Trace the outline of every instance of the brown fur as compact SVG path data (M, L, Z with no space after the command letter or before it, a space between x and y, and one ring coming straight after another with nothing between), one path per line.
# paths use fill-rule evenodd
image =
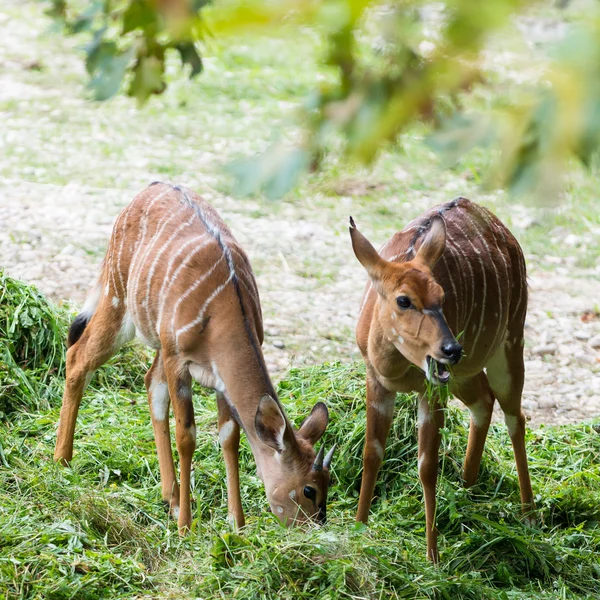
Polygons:
M424 367L428 356L438 361L448 360L442 347L447 343L455 344L458 335L464 353L461 361L451 367L450 391L468 406L472 415L464 473L465 486L473 485L476 480L494 403L496 397L504 411L514 450L524 510L533 506L533 499L524 444L525 422L521 409L521 398L524 376L523 353L523 331L527 302L525 262L519 244L505 226L489 211L463 198L431 209L392 237L379 254L354 226L350 230L354 252L370 276L356 330L357 341L367 367L367 427L364 451L364 469L357 519L366 522L393 415L395 393L416 391L420 396L419 472L425 494L428 558L438 561L437 534L435 526L435 492L440 433L445 418L437 393L432 406L426 396ZM398 306L397 297L410 296L413 306L405 311Z
M239 490L238 453L241 426L247 436L275 516L287 523L323 516L329 476L328 470L312 471L315 454L313 446L324 432L328 419L327 410L320 402L308 419L309 427L296 431L288 420L271 383L262 355L263 327L258 291L248 258L216 211L207 203L188 190L164 184L153 184L132 201L115 223L98 285L71 338L72 344L67 353L67 373L54 459L64 463L71 461L76 416L89 376L136 334L156 351L155 361L145 377L161 473L162 494L183 533L191 525L190 474L196 436L191 391L192 377L217 390L218 424L226 465L229 515L239 527L245 525ZM167 410L172 402L175 416L177 449L180 457L180 485L175 476ZM302 492L307 484L316 488L316 501L307 499Z

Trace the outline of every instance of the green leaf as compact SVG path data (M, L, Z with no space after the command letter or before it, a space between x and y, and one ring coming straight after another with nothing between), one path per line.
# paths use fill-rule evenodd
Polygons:
M123 26L122 35L137 29L141 29L148 33L156 34L158 20L158 16L154 7L146 0L133 0L123 15Z
M275 144L264 153L256 157L235 161L228 168L236 179L234 193L241 195L249 195L263 189L266 196L270 199L280 198L293 188L296 183L301 172L309 166L310 156L305 148L285 148L280 144Z
M94 73L89 85L92 90L96 100L105 100L112 97L118 92L128 66L132 58L133 53L132 49L123 53L119 53L114 42L103 42L99 46L91 62L90 70Z
M191 66L190 79L191 79L201 73L203 69L202 59L192 42L179 43L176 48L180 54L182 65L188 64Z
M135 97L141 105L153 94L159 94L163 92L167 85L163 82L164 70L164 58L161 56L145 56L139 58L133 70L134 77L128 90L128 95Z

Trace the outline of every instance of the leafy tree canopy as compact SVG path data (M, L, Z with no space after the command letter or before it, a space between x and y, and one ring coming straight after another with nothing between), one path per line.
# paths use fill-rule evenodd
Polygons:
M105 101L123 89L141 103L165 91L165 52L177 51L183 67L189 66L190 78L202 72L202 60L199 47L209 34L220 37L257 29L268 35L282 27L311 26L326 37L328 50L322 60L338 73L334 82L318 83L303 105L304 136L294 148L277 144L263 155L232 164L239 181L239 191L248 193L263 189L270 197L284 195L304 169L317 167L335 135L342 138L347 156L366 164L416 120L431 123L430 145L450 163L479 144L494 144L501 150L492 183L520 193L536 190L548 198L560 190L560 178L574 157L589 166L600 143L600 10L597 4L590 4L585 22L572 23L565 38L556 44L536 79L521 85L508 102L493 104L477 112L464 100L489 83L483 66L486 42L514 17L529 9L531 0L496 0L489 2L454 0L434 4L418 0L389 0L383 3L364 0L217 0L209 5L207 0L93 0L82 7L76 0L51 0L51 12L69 34L87 34L86 65L94 98Z

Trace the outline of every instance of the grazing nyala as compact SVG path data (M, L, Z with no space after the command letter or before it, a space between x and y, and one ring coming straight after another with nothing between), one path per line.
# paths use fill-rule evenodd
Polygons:
M65 388L54 459L67 464L72 458L75 424L80 402L92 374L124 344L137 336L157 352L145 379L161 475L162 495L183 534L190 526L192 518L190 503L190 475L196 440L191 379L216 391L219 435L226 466L229 516L239 528L245 524L239 489L238 453L241 428L245 430L272 512L285 524L308 520L325 521L329 471L333 449L325 457L323 448L316 454L313 446L322 437L329 419L326 405L318 402L297 432L290 423L270 381L261 349L263 338L262 316L257 287L248 258L215 210L193 192L181 187L156 182L138 195L116 220L98 283L69 330ZM173 403L177 448L180 460L180 486L176 480L169 429L169 403Z
M499 401L513 446L524 511L533 508L533 499L525 447L525 419L520 407L524 380L523 333L527 304L526 268L522 251L517 241L499 219L486 209L464 198L430 209L392 237L378 253L350 219L350 232L354 253L369 275L356 332L358 344L367 367L367 425L363 459L363 472L357 519L366 523L393 416L396 392L417 392L419 396L418 469L424 492L426 515L427 556L434 562L439 560L435 516L440 429L445 421L439 386L443 384L468 407L471 417L468 443L463 474L465 486L472 486L476 481L495 399Z

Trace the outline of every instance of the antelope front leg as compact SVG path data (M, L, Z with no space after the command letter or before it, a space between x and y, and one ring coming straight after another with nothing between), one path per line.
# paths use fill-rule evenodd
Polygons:
M382 463L387 438L393 418L395 398L396 394L387 390L379 383L375 377L367 374L367 415L366 436L363 455L363 471L359 503L356 520L365 523L367 523L378 473Z
M170 359L163 358L163 363L168 384L169 394L173 403L176 425L176 443L180 461L180 488L178 525L180 534L184 535L192 526L190 491L192 458L196 445L196 429L194 419L194 413L192 401L191 378L189 372L178 363L176 358Z
M172 451L169 423L169 408L170 400L168 387L161 356L159 351L156 355L153 363L146 375L145 380L159 464L163 502L167 505L172 516L176 518L179 511L179 489L175 473Z
M419 402L418 462L418 470L424 493L426 521L427 557L436 564L440 561L437 544L437 530L435 522L436 504L436 488L438 472L438 457L441 437L440 430L444 424L444 414L443 410L436 401L434 406L430 407L428 398L420 395Z
M481 373L463 384L457 394L467 406L471 414L468 442L463 471L464 487L469 488L476 483L486 439L491 420L495 398L490 388L485 373Z
M235 528L241 528L246 524L241 501L239 482L239 454L240 428L231 411L225 397L222 393L217 392L218 422L219 437L223 452L226 467L227 485L228 511L228 518Z

